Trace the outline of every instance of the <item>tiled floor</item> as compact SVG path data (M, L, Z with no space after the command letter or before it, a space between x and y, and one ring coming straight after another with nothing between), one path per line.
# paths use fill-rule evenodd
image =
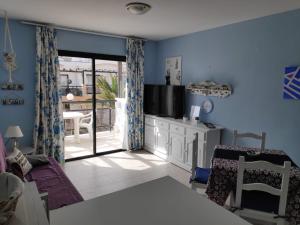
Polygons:
M79 140L76 140L74 136L73 135L65 136L65 159L69 159L71 158L89 155L93 154L93 139L88 135L90 134L80 134L79 136ZM114 131L105 131L101 132L97 132L96 149L97 153L118 149L122 149L122 143L119 137L118 138L118 133L114 133Z
M189 180L191 173L163 160L156 156L146 151L140 151L138 152L121 152L97 157L65 163L64 168L67 175L75 186L79 191L85 200L91 199L96 197L114 192L158 178L169 175L186 186L190 187ZM257 223L253 221L249 221L254 224L259 225L266 224L264 223ZM203 189L199 189L198 192L202 194L206 191Z
M145 151L142 151L137 153L129 152L121 152L87 159L70 162L65 163L64 168L66 173L78 190L86 200L93 198L139 184L168 175L182 183L189 186L188 180L189 182L190 173L172 164L167 162L152 154Z

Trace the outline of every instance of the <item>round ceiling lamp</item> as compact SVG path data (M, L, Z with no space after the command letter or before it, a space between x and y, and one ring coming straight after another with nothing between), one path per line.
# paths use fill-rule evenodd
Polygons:
M132 14L136 15L140 15L144 14L150 10L151 8L151 6L145 3L137 2L131 2L133 3L129 3L126 5L126 9Z

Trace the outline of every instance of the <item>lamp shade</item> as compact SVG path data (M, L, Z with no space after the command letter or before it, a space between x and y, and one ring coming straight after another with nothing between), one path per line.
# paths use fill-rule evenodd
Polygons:
M19 126L9 126L6 131L5 136L7 138L16 138L23 137L23 134Z
M67 100L71 101L74 100L74 95L72 93L68 93L66 97L67 99Z

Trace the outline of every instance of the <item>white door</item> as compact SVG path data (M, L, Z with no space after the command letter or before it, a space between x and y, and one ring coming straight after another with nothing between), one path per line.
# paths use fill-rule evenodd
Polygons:
M182 164L184 163L184 136L178 134L172 133L170 135L170 148L172 157L171 158L173 163L177 163Z
M157 143L156 150L163 154L167 156L168 154L168 146L169 142L168 133L169 135L168 130L162 129L158 129L156 134L157 136Z
M147 149L148 150L153 151L155 147L155 127L153 126L145 125L145 146Z

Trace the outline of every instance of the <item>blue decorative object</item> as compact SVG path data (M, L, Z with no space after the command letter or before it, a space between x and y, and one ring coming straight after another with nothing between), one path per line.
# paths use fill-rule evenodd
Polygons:
M211 171L211 168L206 168L196 167L195 169L196 173L195 174L195 178L193 180L200 183L205 184L207 184Z
M290 67L286 67L285 70L284 82L283 93L283 98L286 99L300 99L300 66L292 66Z

